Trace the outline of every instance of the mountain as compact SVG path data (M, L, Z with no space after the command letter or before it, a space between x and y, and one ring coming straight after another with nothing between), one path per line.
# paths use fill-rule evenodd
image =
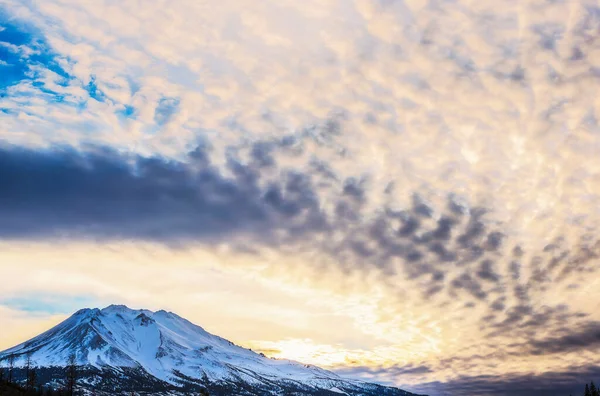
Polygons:
M78 385L83 394L110 395L135 393L141 395L189 395L207 391L211 395L291 395L408 396L413 394L399 389L344 378L324 369L287 360L271 359L207 332L202 328L173 313L164 311L133 310L121 305L112 305L103 309L82 309L55 327L30 340L0 353L0 360L6 367L10 357L14 358L15 377L24 376L24 367L28 356L35 367L39 382L59 388L64 385L65 370L70 358L74 358L77 366Z

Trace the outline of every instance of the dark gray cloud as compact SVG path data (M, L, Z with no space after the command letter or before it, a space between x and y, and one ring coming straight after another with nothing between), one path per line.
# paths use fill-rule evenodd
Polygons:
M563 334L554 335L541 339L534 340L528 344L530 354L544 355L577 351L596 350L600 349L600 322L589 322L582 325L581 328L568 328L561 332Z
M311 245L331 254L344 268L367 269L380 268L386 273L396 272L398 261L409 279L428 277L430 283L423 295L428 298L446 289L452 294L460 290L498 309L497 296L487 302L493 287L504 278L485 255L498 248L502 233L488 229L483 220L485 209L467 209L453 197L449 197L447 213L438 211L417 193L412 193L412 206L400 211L384 208L374 219L364 212L370 189L368 177L348 177L344 181L322 187L322 183L333 179L331 172L313 174L278 166L277 156L292 147L285 138L271 141L255 142L247 147L247 161L241 162L240 148L229 149L224 169L212 165L210 145L202 144L187 154L182 161L170 161L156 157L147 158L119 153L106 148L92 147L83 152L66 147L42 151L13 147L0 147L0 217L0 237L6 239L33 239L58 237L151 240L174 244L208 241L230 241L242 233L251 240L267 244L309 241ZM334 230L343 236L339 241L316 242L321 236ZM325 213L321 204L325 192L330 200L334 197L334 212ZM461 276L450 279L447 274L457 265L464 266ZM314 159L311 163L320 163L320 169L328 169L327 164ZM332 194L322 189L338 189ZM281 249L294 249L292 243Z
M200 147L189 154L186 162L167 161L163 159L123 155L104 148L93 148L83 154L67 147L44 152L12 147L1 147L0 152L0 237L5 238L34 238L56 236L145 239L173 242L192 239L212 238L246 232L267 236L273 231L283 227L300 233L304 226L317 229L325 224L319 211L319 205L310 176L288 172L265 188L258 186L261 176L256 167L241 164L234 158L229 158L227 167L233 176L225 176L211 165L205 148ZM257 149L253 156L262 158L260 165L265 165L266 154Z
M558 372L549 372L538 374L508 374L500 376L460 376L448 382L434 382L424 383L411 389L417 392L424 393L434 396L563 396L583 394L584 385L592 380L597 381L600 376L600 366L592 366L586 367L574 366L567 370Z
M566 396L583 394L584 385L592 380L597 383L600 376L600 366L573 366L561 371L555 371L538 374L533 373L523 374L507 374L496 376L483 375L475 376L461 375L449 381L424 382L417 385L402 385L402 388L412 392L434 396ZM402 384L406 383L408 377L418 378L422 375L436 372L437 367L425 365L409 365L382 368L360 367L338 370L341 374L369 377L373 375L381 376L389 379L390 383ZM449 362L449 364L456 364L456 362Z
M466 291L478 299L483 300L488 296L488 293L484 290L482 286L470 273L464 272L459 276L452 280L451 286L456 290L462 290Z
M406 271L414 276L433 275L433 282L442 282L445 270L438 268L435 263L450 262L465 254L454 250L455 238L471 231L473 221L469 219L465 231L459 220L464 214L443 214L433 221L434 208L414 193L412 208L402 211L386 210L373 221L366 220L363 206L367 199L368 179L363 177L351 177L336 185L338 198L333 213L324 213L321 207L320 187L324 181L335 179L331 172L312 174L278 167L275 155L289 148L285 140L256 142L248 147L248 159L244 164L239 158L239 149L229 150L225 168L219 169L212 164L209 145L200 145L185 156L181 162L121 154L105 148L93 147L84 152L65 147L42 151L11 147L0 147L0 211L3 221L0 225L0 237L7 239L30 239L54 237L156 240L171 243L224 239L243 233L267 243L275 242L276 231L283 231L290 238L312 237L333 230L340 231L344 236L339 244L329 242L322 249L341 258L346 257L358 267L373 266L386 267L392 259L404 259ZM462 240L460 250L484 250L471 239ZM478 233L486 235L485 227L480 223ZM327 164L313 160L322 169L327 169ZM433 263L424 263L425 258L433 258ZM400 221L398 226L392 225L393 220Z
M499 282L500 276L496 273L494 269L494 265L493 261L489 259L484 259L486 260L481 261L479 268L477 272L477 275L480 279L493 282Z
M520 261L524 252L515 244L512 260L501 256L502 246L510 242L500 230L492 229L485 221L486 208L471 208L453 195L449 195L446 208L438 209L415 192L410 192L413 204L402 211L384 207L373 217L365 206L372 191L368 176L339 178L331 171L311 173L311 163L323 170L330 169L327 163L311 157L307 171L280 167L276 159L280 153L287 154L302 141L285 138L255 142L247 147L247 161L241 162L239 148L228 150L225 168L212 165L210 145L200 145L179 162L123 154L104 148L93 147L82 153L68 147L37 151L15 147L0 147L0 217L0 237L7 239L30 239L54 237L155 240L174 244L192 241L230 241L239 234L250 236L249 240L270 244L282 242L311 242L311 247L333 255L342 267L368 270L377 268L389 274L402 270L408 279L429 279L422 296L429 298L445 290L452 297L461 295L478 303L487 304L493 312L506 312L502 321L488 326L497 327L537 322L528 296L543 284L558 280L567 273L591 271L600 246L589 241L570 252L558 247L546 249L531 261L532 274L526 282L520 282ZM334 231L342 236L336 242L319 238ZM323 200L333 201L334 210L327 214L322 207ZM518 297L519 304L510 306L506 303L510 293ZM281 249L294 249L293 243Z

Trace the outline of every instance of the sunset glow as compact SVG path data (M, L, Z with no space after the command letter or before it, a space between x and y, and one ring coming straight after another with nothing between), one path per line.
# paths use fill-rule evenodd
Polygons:
M600 237L600 9L596 1L352 0L167 1L105 0L0 0L0 351L37 335L81 308L123 303L131 307L173 311L211 332L271 357L316 365L350 377L379 382L430 395L568 395L571 388L600 377Z

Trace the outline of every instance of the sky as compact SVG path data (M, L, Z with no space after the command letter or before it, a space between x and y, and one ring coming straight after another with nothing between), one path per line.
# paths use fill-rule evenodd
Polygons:
M591 380L600 381L600 194L600 7L595 0L175 0L0 0L0 350L15 345L63 320L78 309L117 303L139 308L171 310L218 335L271 356L311 363L350 376L432 395L567 395Z

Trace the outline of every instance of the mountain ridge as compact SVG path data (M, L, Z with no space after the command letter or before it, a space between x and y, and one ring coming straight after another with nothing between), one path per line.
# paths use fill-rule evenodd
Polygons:
M105 308L82 308L59 324L35 337L0 353L0 362L6 362L10 356L14 357L15 367L23 367L28 357L40 373L44 383L61 386L60 372L72 356L80 373L80 386L84 392L115 394L119 392L146 394L184 395L207 390L213 395L330 395L369 396L374 395L409 396L414 394L398 389L341 377L334 373L315 366L282 359L273 359L234 344L171 312L164 311L134 310L122 305L111 305Z

